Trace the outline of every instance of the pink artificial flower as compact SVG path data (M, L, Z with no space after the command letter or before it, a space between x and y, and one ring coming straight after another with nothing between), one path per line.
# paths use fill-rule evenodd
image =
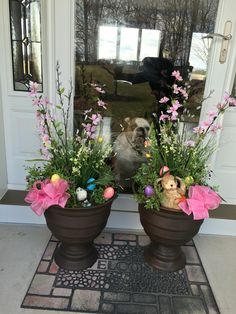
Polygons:
M193 130L194 133L201 134L204 132L204 128L203 130L201 126L197 126L199 127L194 127Z
M178 102L180 101L176 100L172 103L172 108L173 106L174 110L179 110L177 109L183 106Z
M166 103L170 100L169 99L168 97L164 97L160 99L159 102L160 103Z
M218 103L217 106L216 106L219 111L224 111L226 106L224 103Z
M98 125L102 118L100 114L92 114L92 116L88 118L92 120L92 124L94 125Z
M190 147L194 147L196 143L194 142L196 141L191 140L187 140L184 144L186 145L184 146Z
M82 123L82 125L84 128L87 138L89 138L94 139L95 137L96 126L94 125L89 124L91 123L86 124Z
M207 121L203 121L200 126L203 131L206 131L211 124L213 122L210 120L205 120Z
M221 203L221 199L217 193L213 191L210 187L204 186L197 185L193 186L190 186L188 196L190 197L182 201L178 204L181 209L188 215L193 214L193 219L196 220L200 220L206 218L210 217L209 216L208 210L216 209L220 204Z
M100 87L96 86L95 89L96 91L102 94L105 94L105 91Z
M178 112L176 111L172 111L171 119L172 121L176 121L177 120Z
M215 134L217 133L217 131L222 129L222 125L218 124L215 124L210 127L210 131Z
M174 84L173 87L173 93L175 94L179 94L181 87L177 87L179 86L176 84Z
M224 101L228 101L230 97L229 93L225 92L223 96Z
M171 114L171 120L173 121L177 119L178 113L174 108L175 107L171 107L166 111Z
M38 83L30 81L29 82L29 87L30 91L29 95L32 96L36 96L38 88Z
M55 116L51 113L52 114L47 113L46 116L47 121L50 122L55 121L56 120Z
M106 110L107 109L106 104L106 103L99 99L98 99L97 103L99 107L101 107Z
M183 80L182 76L181 76L179 71L173 71L172 73L172 77L173 75L177 81L182 81Z
M50 179L47 179L43 181L36 181L33 186L28 193L25 198L25 202L30 203L30 206L35 213L40 216L44 213L46 209L53 205L57 205L64 208L70 196L66 191L68 190L69 186L67 180L60 179L55 183L51 183Z
M170 120L170 116L166 114L163 114L163 112L161 112L161 117L160 115L159 121L161 121L165 122L166 120Z
M37 110L35 114L36 115L36 119L39 121L41 121L42 118L41 113L41 112Z
M38 129L40 134L46 133L45 132L46 130L44 124L43 126L41 122L41 127L40 125ZM43 120L42 119L42 121L43 121Z
M86 115L92 111L92 108L89 109L84 111L84 115Z
M48 134L44 134L42 137L43 142L45 142L45 143L50 141L49 135Z
M171 107L166 111L171 114L171 120L174 121L177 119L178 113L178 111L177 113L178 108L182 106L179 102L178 100L175 100Z
M218 116L218 113L215 111L210 111L206 114L210 117L209 118L213 120L214 118Z
M188 98L188 94L185 88L179 88L179 90L183 97L187 100Z
M40 149L41 153L42 157L43 155L44 160L49 160L53 157L52 156L49 151L47 147L45 146Z
M46 106L51 104L48 98L46 97L43 98L43 96L40 100L40 104Z
M40 102L39 98L36 97L32 99L32 101L33 105L34 105L38 106L40 103Z

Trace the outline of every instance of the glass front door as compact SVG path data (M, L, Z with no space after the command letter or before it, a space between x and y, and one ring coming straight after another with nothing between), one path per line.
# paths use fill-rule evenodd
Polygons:
M169 88L173 83L172 70L179 70L186 85L186 90L191 84L191 92L188 99L189 107L183 122L183 131L196 126L199 120L208 66L208 57L211 45L211 39L205 35L214 31L218 5L218 0L209 1L201 0L190 1L186 0L144 1L134 1L116 0L112 1L86 0L75 0L75 80L74 129L80 128L81 123L81 114L91 106L88 90L88 84L96 84L103 87L106 92L102 97L103 101L107 104L106 116L104 121L105 125L104 138L114 143L114 158L113 162L117 180L126 192L130 192L132 185L132 177L137 169L146 159L143 153L144 143L149 134L152 122L163 113L165 109L159 102L163 96L168 96Z

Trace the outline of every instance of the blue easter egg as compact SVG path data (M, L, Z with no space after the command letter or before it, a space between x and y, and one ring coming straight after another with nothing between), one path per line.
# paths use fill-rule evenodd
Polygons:
M89 184L95 181L95 179L93 178L91 178L87 180L87 184Z
M97 184L90 184L87 186L87 190L92 191L95 189L96 185Z

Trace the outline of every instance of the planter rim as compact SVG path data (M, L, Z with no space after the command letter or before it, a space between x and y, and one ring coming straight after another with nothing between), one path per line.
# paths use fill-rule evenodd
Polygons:
M177 216L188 219L192 218L194 221L193 216L193 214L188 215L184 212L183 211L179 211L169 210L168 208L161 206L160 206L159 210L146 208L144 203L139 203L139 210L142 209L154 214L165 215ZM205 219L201 219L199 220L203 220Z

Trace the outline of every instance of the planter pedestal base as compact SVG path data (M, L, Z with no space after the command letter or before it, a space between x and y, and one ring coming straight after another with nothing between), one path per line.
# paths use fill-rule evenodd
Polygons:
M85 269L93 265L97 261L98 253L93 242L98 235L102 232L107 222L110 212L112 203L114 198L105 203L87 208L83 207L79 208L62 208L58 206L51 206L44 213L48 228L52 233L61 243L56 251L54 256L56 264L59 266L69 270L80 270Z
M75 270L80 270L85 269L91 266L96 262L98 255L98 253L96 249L92 243L90 244L71 245L65 244L62 243L58 248L55 253L55 261L57 265L66 269Z
M140 221L146 233L151 238L151 244L145 249L145 261L151 266L166 271L176 271L185 267L186 261L185 256L180 247L190 241L198 232L203 220L194 220L192 215L189 216L182 212L178 212L166 209L161 207L159 210L149 210L144 207L144 204L139 204Z
M145 261L151 266L158 269L166 271L176 271L180 269L184 268L186 262L186 258L180 247L169 247L158 244L152 242L145 250L144 255Z

